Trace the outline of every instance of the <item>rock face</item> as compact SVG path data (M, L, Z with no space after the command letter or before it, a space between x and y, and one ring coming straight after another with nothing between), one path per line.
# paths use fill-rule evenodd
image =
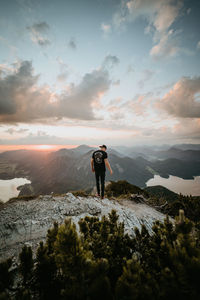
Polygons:
M57 221L59 224L63 222L65 218L70 217L77 224L79 220L87 215L100 217L109 213L112 209L116 210L119 216L119 220L124 222L126 231L132 234L135 226L139 227L144 223L150 232L152 225L155 220L163 220L165 216L148 205L134 202L133 201L124 199L119 201L106 199L102 200L96 197L85 197L75 196L69 192L67 194L59 196L43 195L31 200L17 200L14 202L8 202L0 206L0 260L10 257L17 259L19 253L22 247L25 243L32 246L34 251L36 249L40 241L45 239L48 229L52 226L54 221Z

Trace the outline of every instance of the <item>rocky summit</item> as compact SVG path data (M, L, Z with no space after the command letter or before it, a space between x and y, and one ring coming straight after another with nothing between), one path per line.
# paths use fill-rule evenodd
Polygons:
M31 245L34 251L38 246L39 242L45 239L48 229L52 226L54 221L57 221L59 224L63 222L65 218L72 218L75 224L78 224L79 219L87 216L97 216L101 218L103 215L107 215L112 209L116 210L119 217L119 221L123 221L125 226L125 231L131 234L133 233L133 228L136 227L140 228L143 223L151 232L152 223L156 220L164 221L165 215L144 203L137 203L132 200L124 199L118 200L111 200L107 198L102 200L93 196L84 197L78 196L74 196L71 192L60 196L46 195L41 195L33 199L29 200L16 199L15 201L10 201L0 206L0 261L8 257L13 257L14 260L17 259L19 253L23 245L26 244Z

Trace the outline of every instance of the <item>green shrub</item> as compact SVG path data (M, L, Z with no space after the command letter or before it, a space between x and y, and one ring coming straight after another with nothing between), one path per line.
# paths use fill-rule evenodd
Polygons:
M140 230L134 227L132 236L125 233L123 223L119 222L117 213L113 210L108 216L104 216L101 220L97 217L85 217L79 221L79 232L75 225L69 218L60 226L55 222L53 228L49 229L45 243L41 242L37 251L35 265L32 264L32 253L29 247L24 247L20 255L20 269L23 279L17 288L15 299L65 299L90 300L97 299L142 300L159 299L166 300L170 298L199 300L200 288L199 282L200 274L200 265L199 230L198 226L184 216L183 210L172 224L167 216L164 222L156 221L153 226L151 235L143 224ZM9 292L14 284L10 269L11 265L11 259L0 264L0 299L9 299Z
M122 195L127 195L125 196L132 194L138 194L143 195L146 197L148 197L149 196L147 192L132 184L131 184L125 180L121 180L116 182L115 181L111 181L107 186L105 190L108 197L115 196L113 197L118 197Z

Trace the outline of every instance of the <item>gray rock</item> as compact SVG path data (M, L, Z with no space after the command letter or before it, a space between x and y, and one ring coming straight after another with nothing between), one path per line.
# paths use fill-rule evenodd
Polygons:
M144 203L134 203L133 201L125 199L118 201L114 200L110 200L106 198L102 200L96 197L92 196L85 197L75 196L71 193L67 193L66 195L58 196L46 195L27 201L19 199L11 203L8 202L0 206L0 261L8 257L12 257L16 260L21 249L24 244L32 245L34 252L38 246L40 241L45 239L48 229L52 226L54 221L57 221L59 224L63 222L65 218L71 217L74 223L77 225L79 220L87 215L101 217L104 215L108 215L112 209L116 210L119 216L119 220L124 222L126 232L133 235L133 229L136 225L139 229L144 223L150 232L152 225L155 220L163 220L166 216Z

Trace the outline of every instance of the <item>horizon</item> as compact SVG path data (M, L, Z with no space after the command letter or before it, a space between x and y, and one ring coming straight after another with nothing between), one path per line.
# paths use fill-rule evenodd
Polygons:
M145 144L152 145L188 143L200 143L200 39L199 35L200 19L200 2L196 0L189 1L183 0L115 0L58 1L43 1L23 0L8 0L1 4L0 19L0 43L1 47L0 62L0 147L8 145L62 145L99 144L107 140L113 147L122 144L129 146Z
M74 149L79 147L80 146L87 146L93 148L98 148L99 146L100 145L83 144L75 145L71 145L61 144L63 145L55 144L37 144L29 145L31 144L27 144L25 145L0 145L0 153L8 151L21 150L30 150L43 151L47 151L51 152L53 151L57 151L61 149ZM166 144L162 143L164 144L159 144L155 145L151 144L152 145L144 144L139 144L131 146L121 145L116 145L114 146L110 145L108 146L108 150L110 149L114 149L119 147L132 148L149 147L149 148L153 147L170 149L170 148L177 147L183 145L188 145L189 150L190 148L189 146L198 145L200 146L200 144L198 143L192 143L194 144L189 143L171 144Z

